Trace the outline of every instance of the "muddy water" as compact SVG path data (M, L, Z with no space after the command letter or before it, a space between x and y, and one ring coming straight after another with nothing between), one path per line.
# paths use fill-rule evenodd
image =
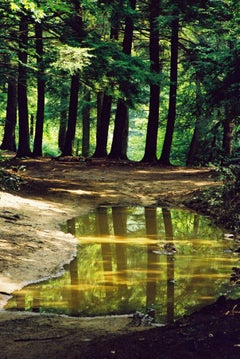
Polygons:
M63 226L64 230L73 234L79 239L78 256L71 263L62 277L33 285L29 285L22 290L15 292L13 297L7 304L6 309L23 310L60 313L69 315L90 316L113 314L125 314L137 311L145 312L149 308L154 310L157 322L165 323L192 312L202 306L213 302L219 295L226 294L232 297L240 295L240 290L230 282L232 267L238 266L240 256L234 251L239 248L240 244L226 238L222 230L210 223L209 219L191 212L180 210L169 210L164 208L122 207L100 207L93 212L81 217L70 220Z

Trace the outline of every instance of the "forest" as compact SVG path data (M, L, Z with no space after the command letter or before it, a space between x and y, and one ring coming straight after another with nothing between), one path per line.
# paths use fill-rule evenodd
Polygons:
M2 0L0 7L1 26L0 33L0 150L15 151L17 157L62 156L74 156L135 161L165 165L205 165L219 162L224 158L238 158L240 145L239 141L240 47L239 43L240 27L239 1L227 0L186 0L182 1L132 0L78 0L58 1Z

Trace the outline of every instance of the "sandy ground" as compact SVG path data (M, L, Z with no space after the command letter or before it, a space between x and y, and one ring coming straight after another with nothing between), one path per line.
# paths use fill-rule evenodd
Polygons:
M0 247L0 305L1 309L11 293L28 283L42 280L50 276L56 276L62 273L64 264L69 263L76 253L76 241L74 237L61 231L59 225L68 219L90 210L100 204L119 205L139 205L148 206L153 205L183 207L185 199L195 191L210 186L216 185L215 181L211 178L209 169L166 168L127 165L119 166L108 163L85 163L66 161L54 161L47 159L14 161L7 165L9 173L20 175L25 181L20 192L0 192L0 224L1 228ZM1 337L0 342L0 358L84 358L80 352L94 339L111 334L127 333L145 328L130 328L128 325L131 319L127 317L111 317L87 319L72 318L50 315L39 315L27 313L9 313L2 310L0 314ZM75 344L78 340L81 350ZM74 340L69 340L71 332Z

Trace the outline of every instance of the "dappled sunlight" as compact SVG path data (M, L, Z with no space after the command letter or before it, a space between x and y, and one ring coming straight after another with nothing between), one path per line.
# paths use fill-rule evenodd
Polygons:
M92 196L98 193L96 192L90 191L78 189L74 190L74 189L55 188L51 188L48 190L54 193L68 193L76 195L87 195Z

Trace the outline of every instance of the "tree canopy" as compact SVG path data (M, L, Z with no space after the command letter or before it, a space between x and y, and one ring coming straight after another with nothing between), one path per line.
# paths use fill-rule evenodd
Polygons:
M239 117L240 65L239 34L239 1L227 0L172 1L100 0L92 1L88 0L48 1L11 0L1 2L0 8L1 24L0 55L1 137L1 149L16 151L17 156L68 155L79 155L149 162L162 165L179 164L198 165L217 161L222 157L239 156Z

